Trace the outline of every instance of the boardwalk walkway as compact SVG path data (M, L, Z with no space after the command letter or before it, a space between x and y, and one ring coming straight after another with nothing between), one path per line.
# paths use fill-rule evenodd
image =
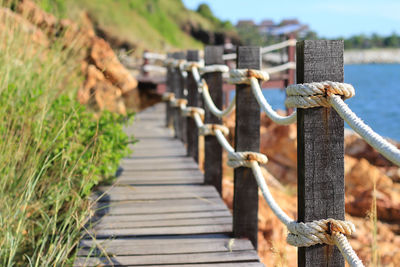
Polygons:
M165 128L165 104L158 104L137 115L135 123L127 128L127 132L134 135L140 141L133 146L134 154L123 160L119 176L114 185L99 187L95 195L102 196L97 205L97 211L92 220L93 226L89 228L89 233L80 243L80 249L74 266L173 266L177 265L188 266L263 266L249 240L231 239L232 225L231 214L214 187L203 185L203 176L194 160L186 156L186 150L183 144L172 136L171 131Z

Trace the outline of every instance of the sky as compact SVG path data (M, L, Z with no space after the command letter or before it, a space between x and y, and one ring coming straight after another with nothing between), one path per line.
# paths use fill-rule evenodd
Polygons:
M357 34L368 34L376 33L382 35L389 35L395 32L400 35L400 0L296 0L282 0L278 1L262 0L183 0L186 7L190 9L196 9L200 3L205 3L209 5L216 16L223 20L229 20L234 24L241 19L252 19L257 23L264 19L271 19L277 22L287 18L297 18L301 23L308 24L312 30L317 32L320 37L333 38L342 36L347 37Z

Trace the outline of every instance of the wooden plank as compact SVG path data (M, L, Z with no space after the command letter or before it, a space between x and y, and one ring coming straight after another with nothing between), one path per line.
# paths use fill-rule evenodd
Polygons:
M167 226L163 227L135 228L104 229L89 229L90 235L86 237L93 236L97 238L107 238L119 236L146 236L169 235L174 235L197 234L222 233L232 233L232 224L215 224L213 225L205 225L183 226Z
M216 198L210 199L212 198L202 199L197 199L173 200L162 200L140 201L130 201L111 203L97 203L96 213L99 214L109 213L110 215L125 214L141 214L162 213L177 212L200 211L222 210L227 209L225 205L220 199Z
M212 267L236 267L265 267L265 265L261 263L253 262L237 262L233 263L217 263L197 264L185 264L182 266L187 267L205 267L203 266ZM164 267L176 267L176 265L162 265ZM147 267L151 267L160 266L160 265L147 265Z
M118 179L118 183L120 183L125 180L145 179L149 179L178 178L192 177L193 178L199 178L203 177L203 174L198 170L186 169L188 170L156 170L150 171L152 170L145 171L123 170L123 171Z
M233 214L234 236L240 238L247 238L251 241L255 248L257 248L258 222L258 185L250 168L241 167L234 170L234 209ZM260 140L260 108L252 93L251 89L249 85L236 85L236 116L235 139L235 151L246 151L259 152ZM237 48L237 65L239 69L261 69L261 55L259 47L249 47L246 46Z
M151 185L200 185L204 183L204 179L201 177L197 177L199 178L175 178L161 179L159 180L155 179L135 180L124 180L119 182L118 186L130 185L134 186Z
M310 109L298 109L297 123L298 129L298 220L305 222L326 218L344 219L344 125L343 121L333 108L312 108ZM328 80L332 81L343 82L343 41L304 41L297 44L297 83L318 82ZM344 260L337 247L319 245L306 248L299 248L298 259L298 266L344 266Z
M188 156L194 157L195 162L198 162L198 131L197 126L193 118L189 117L186 120L187 129L186 127L187 142L188 146L187 147ZM199 107L199 96L197 83L193 76L192 72L189 71L187 79L188 99L188 106ZM187 60L196 62L200 59L198 50L189 50L187 53Z
M193 212L195 211L184 212L172 213L150 214L142 214L134 215L136 214L128 215L118 215L114 216L110 215L106 215L97 219L100 221L105 223L117 221L124 222L148 221L153 221L173 219L187 219L206 218L215 217L213 218L231 216L230 212L226 208L225 210ZM93 217L93 221L97 220Z
M204 174L206 184L214 185L221 196L222 194L222 148L215 136L205 136L204 141ZM207 83L211 97L218 108L222 110L223 104L223 78L221 72L216 72L212 73L206 73L204 77ZM222 57L224 50L223 46L205 46L205 65L224 64ZM209 109L205 106L205 123L218 124L222 123L221 119L213 115Z
M96 189L100 191L109 193L110 194L129 194L142 195L160 193L173 193L171 194L178 193L214 193L217 199L218 196L214 187L205 185L199 186L193 186L187 185L189 186L144 186L140 187L128 186L121 187L109 186L98 186Z
M143 255L174 254L194 253L215 252L226 252L235 251L252 250L253 248L252 244L247 240L237 239L208 239L204 240L198 239L181 239L178 241L160 244L152 240L152 244L146 244L135 242L127 242L116 244L112 241L106 243L98 242L99 244L91 243L92 246L86 247L81 247L78 252L78 256L100 256L106 254L111 256L114 255Z
M121 168L126 169L128 168L132 170L144 171L147 170L176 170L189 169L198 170L198 165L193 162L192 163L186 162L188 163L182 162L175 162L168 163L170 162L163 163L165 162L159 162L158 160L150 163L125 164L121 164Z
M221 252L199 253L182 254L164 255L154 255L132 256L118 256L110 258L90 258L78 257L75 262L75 266L97 266L100 264L137 266L141 265L158 264L173 264L196 263L208 263L229 262L258 261L257 253L254 251L243 251Z
M108 229L131 228L144 228L155 227L178 226L182 226L205 225L230 224L231 224L232 220L230 216L226 217L206 218L184 219L171 219L146 221L126 222L120 222L116 217L114 222L104 222L100 221L100 222L94 225L93 229Z

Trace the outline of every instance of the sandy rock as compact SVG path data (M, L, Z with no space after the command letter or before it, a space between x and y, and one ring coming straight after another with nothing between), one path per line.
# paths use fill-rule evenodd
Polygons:
M39 8L38 7L33 1L29 0L22 0L18 3L17 8L17 12L21 14L26 18L32 23L47 33L53 34L57 31L56 27L58 23L58 22L57 18L53 15L46 12Z
M49 46L49 41L46 35L36 26L31 24L30 22L20 15L11 11L10 9L6 8L0 8L0 29L1 33L7 36L11 36L15 30L20 30L26 34L26 43L32 43L39 45L39 47L45 48Z

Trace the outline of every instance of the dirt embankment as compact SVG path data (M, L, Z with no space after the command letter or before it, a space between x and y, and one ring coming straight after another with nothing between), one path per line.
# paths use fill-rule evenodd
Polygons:
M42 10L32 0L22 0L17 2L13 10L5 8L0 9L0 28L6 28L10 25L18 25L18 27L22 27L31 41L37 43L45 51L47 47L55 45L62 45L63 49L68 49L72 51L71 55L75 56L77 61L81 62L81 70L85 78L81 86L78 91L78 99L82 104L86 104L98 111L104 110L108 110L122 114L126 114L128 108L134 111L140 110L149 105L149 97L154 103L153 98L146 95L146 92L141 92L138 88L138 82L124 66L120 62L108 42L96 35L93 24L86 13L82 13L79 23L66 19L59 20L54 16Z

